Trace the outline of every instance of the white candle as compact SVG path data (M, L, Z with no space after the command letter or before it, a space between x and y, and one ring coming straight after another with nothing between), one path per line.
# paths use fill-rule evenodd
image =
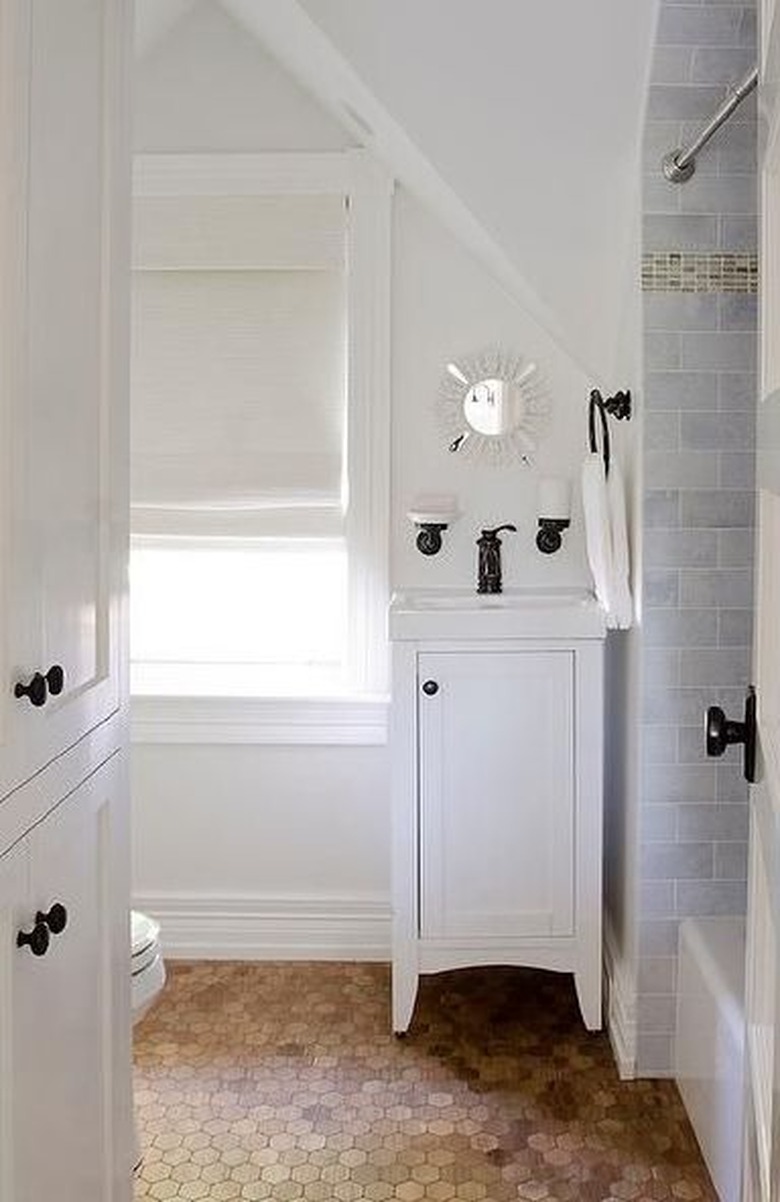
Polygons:
M538 491L538 514L539 518L566 520L570 519L570 482L567 478L548 477L540 479Z

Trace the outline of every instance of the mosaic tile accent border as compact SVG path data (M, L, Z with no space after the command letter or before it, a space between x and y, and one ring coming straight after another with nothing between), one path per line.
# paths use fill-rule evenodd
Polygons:
M721 292L736 293L756 293L758 289L758 254L749 252L650 252L642 255L642 291L705 293Z

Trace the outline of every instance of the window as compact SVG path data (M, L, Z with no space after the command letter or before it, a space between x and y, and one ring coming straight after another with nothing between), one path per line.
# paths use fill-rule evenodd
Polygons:
M143 156L136 169L134 332L132 419L131 683L134 694L249 697L322 696L379 693L386 688L387 413L389 190L387 179L359 152L333 156Z

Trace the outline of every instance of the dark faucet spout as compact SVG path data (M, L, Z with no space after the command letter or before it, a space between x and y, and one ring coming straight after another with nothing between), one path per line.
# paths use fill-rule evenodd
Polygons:
M498 536L500 532L507 530L516 532L517 527L510 523L506 523L494 529L482 530L481 537L477 540L478 552L478 575L477 592L481 594L496 594L502 592L501 540Z

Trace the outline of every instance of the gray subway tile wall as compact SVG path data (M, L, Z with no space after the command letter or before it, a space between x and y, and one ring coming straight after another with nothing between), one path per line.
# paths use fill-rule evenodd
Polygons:
M746 792L736 748L719 761L706 759L702 715L711 704L739 714L750 672L757 329L756 105L751 97L698 158L695 177L686 185L669 185L660 174L663 154L687 142L722 99L726 85L738 81L756 60L756 5L718 0L662 0L644 140L643 257L645 380L643 555L642 706L643 735L638 898L639 954L637 1012L637 1071L641 1076L671 1073L676 1003L678 924L685 916L744 913L748 817Z

